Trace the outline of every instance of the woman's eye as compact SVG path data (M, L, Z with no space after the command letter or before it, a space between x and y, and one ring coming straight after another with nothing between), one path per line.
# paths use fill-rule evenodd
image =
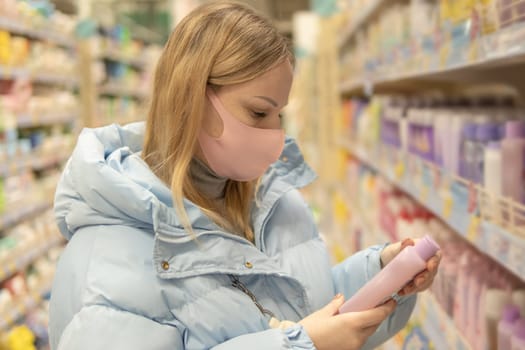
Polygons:
M266 117L267 114L264 112L258 112L254 111L252 112L254 117L258 118L262 118Z

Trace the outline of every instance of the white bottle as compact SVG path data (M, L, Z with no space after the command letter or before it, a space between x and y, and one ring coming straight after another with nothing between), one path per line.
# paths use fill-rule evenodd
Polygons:
M512 292L512 304L518 306L520 310L520 314L524 316L525 318L525 289L517 289Z
M490 142L486 148L484 154L484 186L487 191L492 195L497 197L501 197L502 193L502 160L501 147L499 142Z
M502 196L503 188L503 183L502 174L503 170L501 146L499 142L492 142L487 145L484 154L483 181L484 181L483 185L488 194L487 213L491 218L497 222L502 219L502 212L499 204L499 200Z
M498 322L502 317L505 306L511 303L511 296L510 292L502 289L497 289L493 288L487 290L485 296L485 318L487 326L487 330L488 346L489 349L497 349L497 340Z
M513 333L511 340L511 346L510 350L525 350L525 319L522 318L522 319L517 320L514 326Z

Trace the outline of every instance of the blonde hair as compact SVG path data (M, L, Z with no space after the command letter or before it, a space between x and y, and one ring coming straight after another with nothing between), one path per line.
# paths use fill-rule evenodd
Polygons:
M293 64L293 57L287 41L266 18L261 16L245 5L229 1L216 1L200 6L184 18L172 33L158 62L154 79L153 94L147 120L143 157L155 174L171 188L175 208L185 227L189 232L193 232L183 203L184 197L196 204L219 226L245 236L249 240L253 242L254 235L250 220L250 210L254 194L255 182L241 182L228 180L225 190L224 210L222 211L196 188L189 173L189 166L197 146L197 137L202 124L205 102L205 92L207 85L222 86L245 82L258 77L288 58Z

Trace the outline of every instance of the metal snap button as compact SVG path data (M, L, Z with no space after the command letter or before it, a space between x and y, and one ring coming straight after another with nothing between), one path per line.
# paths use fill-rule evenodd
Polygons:
M246 263L245 261L245 267L250 269L253 268L253 264L251 262L247 261Z
M164 260L161 264L162 269L166 271L168 270L170 266L169 262L165 261Z

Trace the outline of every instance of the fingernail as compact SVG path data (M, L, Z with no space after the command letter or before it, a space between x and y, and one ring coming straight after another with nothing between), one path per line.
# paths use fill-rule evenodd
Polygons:
M343 295L340 293L339 293L335 295L333 299L334 300L340 299Z

